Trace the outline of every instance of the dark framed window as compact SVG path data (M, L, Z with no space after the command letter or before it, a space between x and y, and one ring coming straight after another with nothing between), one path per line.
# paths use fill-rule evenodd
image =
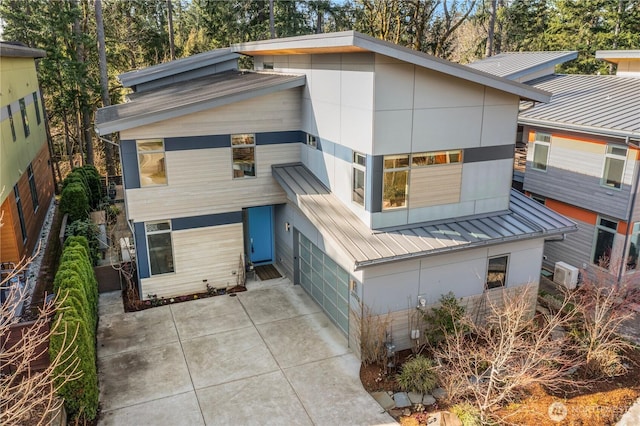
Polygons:
M233 179L251 178L256 177L255 149L256 147L254 134L236 134L231 136L232 159L233 175Z
M354 151L353 158L352 197L352 201L364 206L365 202L365 187L366 165L366 155Z
M595 238L593 249L592 263L606 269L609 269L615 235L617 231L617 221L601 217L599 217L596 225Z
M154 222L147 222L145 225L149 263L151 275L158 275L174 272L174 263L172 246L171 227L170 221L156 221Z
M17 139L15 128L12 111L11 106L12 105L7 105L7 109L10 126L11 130L12 136L13 141L15 142Z
M18 187L17 183L13 189L17 208L21 231L23 242L27 240L27 231L23 211L22 204Z
M548 160L550 148L551 136L547 134L536 133L534 142L533 147L533 156L532 169L542 171L547 171L548 164Z
M26 105L24 98L21 98L19 101L20 108L25 138L29 136L30 132L28 118L27 114Z
M34 212L36 211L39 205L38 196L35 180L34 175L32 164L29 164L27 171L28 173L28 179L30 190L32 201Z
M41 124L41 115L40 111L38 95L37 92L33 92L32 97L33 95L33 100L35 108L37 124Z
M497 288L505 287L506 283L507 274L508 268L508 255L499 256L488 258L488 263L486 281L486 290Z

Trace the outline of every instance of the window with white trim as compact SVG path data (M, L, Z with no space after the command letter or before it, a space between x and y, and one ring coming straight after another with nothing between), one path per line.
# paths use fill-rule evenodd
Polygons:
M542 133L536 133L534 142L533 147L533 154L532 169L542 171L547 171L549 153L550 149L551 135Z
M147 140L138 140L136 141L140 179L140 186L148 186L167 185L167 180L165 158L164 139L149 139Z
M498 256L489 258L488 262L485 289L489 290L491 289L505 287L508 268L508 255Z
M174 272L174 263L172 246L171 227L171 222L167 220L163 221L146 222L145 226L150 273L152 276Z
M256 147L254 134L236 134L231 136L232 159L233 175L233 179L252 178L256 176L255 151Z
M598 220L596 224L595 241L593 247L592 263L606 269L609 269L615 235L617 231L617 221L613 219L608 219L604 217L598 217Z
M633 226L627 255L626 264L626 268L627 272L636 272L638 269L638 259L640 252L640 221Z
M366 166L366 155L355 151L353 154L352 173L352 200L363 207L365 203L365 188Z
M627 153L627 147L616 145L607 145L607 150L605 156L605 162L601 185L619 189L621 188Z

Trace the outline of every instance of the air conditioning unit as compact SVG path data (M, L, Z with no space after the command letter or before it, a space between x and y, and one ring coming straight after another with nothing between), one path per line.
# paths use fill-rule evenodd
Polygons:
M562 285L569 289L575 289L577 285L578 279L579 270L575 267L568 264L564 262L556 262L554 270L554 277L553 279L555 283Z

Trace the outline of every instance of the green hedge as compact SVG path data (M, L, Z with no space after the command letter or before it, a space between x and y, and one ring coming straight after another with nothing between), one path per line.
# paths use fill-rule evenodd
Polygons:
M99 239L98 241L99 231L98 226L89 219L85 219L81 220L77 220L70 223L66 226L65 235L67 238L80 236L81 237L85 237L88 242L88 249L93 265L97 265L100 258L99 247Z
M50 355L53 359L65 344L65 336L63 331L67 330L67 340L72 338L77 329L77 335L71 342L67 341L75 351L74 356L56 368L55 374L60 375L71 362L79 362L79 368L82 374L78 379L62 384L59 394L65 401L65 407L70 415L92 420L96 417L99 397L96 362L96 335L98 300L97 282L89 255L89 245L85 237L76 236L67 238L63 251L59 268L54 279L54 290L59 297L55 320L55 331L50 340Z
M69 214L69 222L74 222L72 221L87 219L89 216L90 205L86 190L81 183L74 181L65 186L62 192L60 200L60 211L64 214Z
M66 177L62 183L61 210L71 216L73 211L73 217L71 221L84 218L88 216L89 209L96 209L102 200L102 186L99 173L95 167L91 165L76 168ZM77 194L79 190L77 186L81 187L86 197L87 203L85 207L84 200L77 200ZM72 199L68 199L72 194L68 193L65 198L65 191L69 187L75 185ZM83 215L81 211L86 211L87 213Z

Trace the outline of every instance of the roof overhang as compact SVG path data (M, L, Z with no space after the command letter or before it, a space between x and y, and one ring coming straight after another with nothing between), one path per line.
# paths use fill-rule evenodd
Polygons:
M622 61L640 61L640 50L600 50L595 53L596 59L601 59L613 63L618 63Z
M379 54L489 87L519 96L522 99L540 102L549 102L551 97L550 93L533 87L454 63L423 53L353 31L320 34L242 43L230 46L232 51L250 56L263 55L287 55L337 53L370 52Z
M483 71L512 80L525 82L545 75L553 74L556 66L577 58L579 52L575 51L542 51L538 52L506 52L477 61L467 65L472 68Z
M0 42L0 57L6 57L29 58L42 58L46 57L46 52L41 49L31 48L24 46L19 45L5 42Z
M635 147L640 143L640 133L636 132L631 132L607 128L603 128L566 122L557 122L552 120L548 120L529 118L519 116L518 121L519 124L541 127L558 130L572 131L589 134L596 136L602 136L621 139L628 144L632 140L636 141Z
M304 86L306 79L305 75L279 75L264 73L242 72L228 72L197 80L200 82L215 81L215 84L199 85L194 89L186 82L165 87L155 92L139 94L132 102L102 108L97 111L95 130L98 135L104 135L190 114L246 100L284 90ZM226 83L233 77L237 77L241 80L228 87ZM252 81L250 77L259 75L272 77Z

